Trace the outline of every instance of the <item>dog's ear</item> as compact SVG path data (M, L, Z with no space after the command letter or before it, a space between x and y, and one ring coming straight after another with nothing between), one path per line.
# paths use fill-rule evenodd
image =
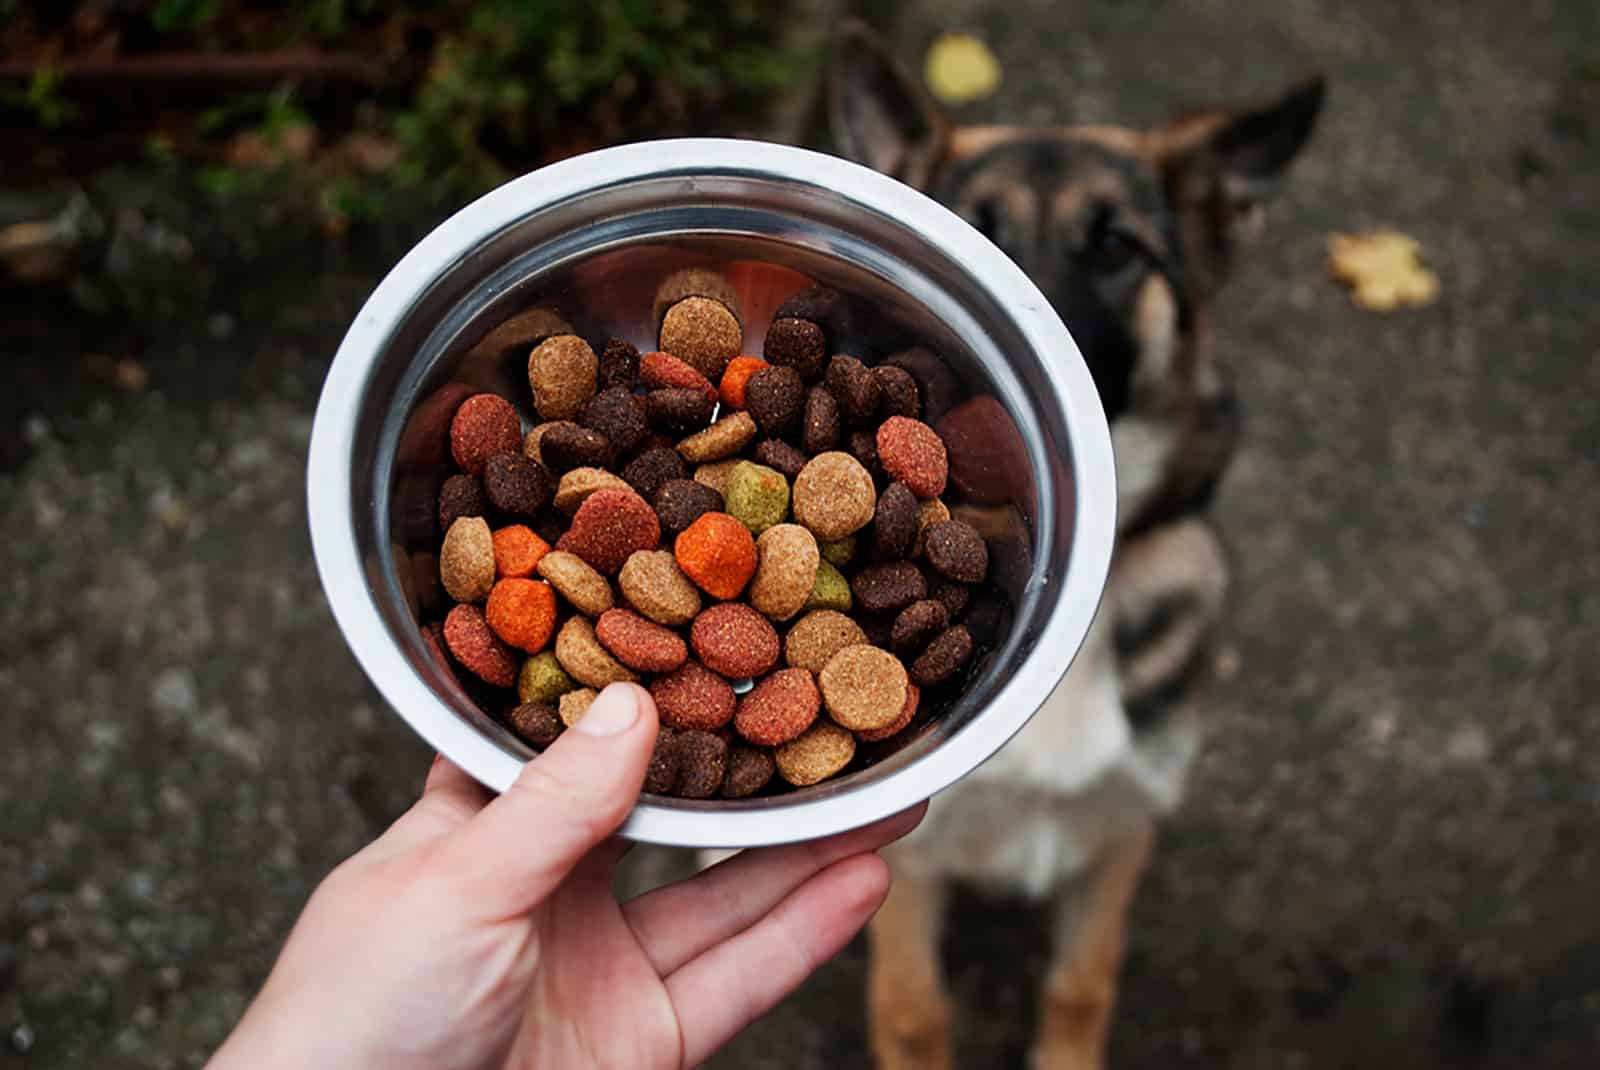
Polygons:
M1279 189L1288 166L1308 142L1323 104L1326 78L1318 74L1300 81L1270 101L1245 107L1186 115L1153 134L1170 204L1182 230L1185 255L1203 283L1219 283L1235 245L1260 231L1266 203Z
M841 154L918 188L927 188L947 150L953 123L926 90L891 57L875 34L862 22L851 17L842 21L835 34L829 83L829 111L833 135Z

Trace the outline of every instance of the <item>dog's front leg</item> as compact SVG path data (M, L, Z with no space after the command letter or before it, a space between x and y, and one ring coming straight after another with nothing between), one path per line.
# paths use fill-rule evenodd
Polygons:
M1154 839L1153 823L1146 822L1140 829L1106 847L1090 871L1076 880L1079 887L1058 896L1054 952L1041 997L1038 1030L1033 1056L1035 1070L1098 1070L1103 1067L1125 942L1128 913Z
M944 885L939 879L910 871L895 862L893 850L884 852L894 874L890 894L869 926L870 962L868 985L869 1037L878 1070L947 1070L951 1067L950 1038L951 1004L944 987L939 952L944 910Z

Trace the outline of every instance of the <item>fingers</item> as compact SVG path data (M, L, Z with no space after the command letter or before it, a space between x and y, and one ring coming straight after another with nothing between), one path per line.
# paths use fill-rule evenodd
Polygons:
M543 900L590 850L605 841L625 819L640 790L657 731L655 708L647 692L633 684L612 684L599 695L578 723L524 768L512 786L442 844L440 863L452 878L467 885L465 899L488 919L524 913Z
M882 903L890 886L888 867L876 855L854 855L819 872L788 896L764 920L688 963L664 981L680 1025L683 1042L683 1066L697 1066L731 1037L800 985L816 968L843 948Z
M925 803L865 827L818 841L747 851L725 861L688 880L653 891L626 904L624 914L640 944L660 975L668 976L697 955L739 933L762 918L804 881L843 858L876 850L913 830L925 813Z

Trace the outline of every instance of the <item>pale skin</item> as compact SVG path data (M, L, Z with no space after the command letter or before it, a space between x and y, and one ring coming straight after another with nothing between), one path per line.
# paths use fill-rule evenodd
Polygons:
M612 891L613 873L626 847L612 837L638 793L657 731L654 704L640 687L618 683L605 690L580 723L524 769L512 788L497 799L450 763L437 759L420 800L378 839L334 870L313 894L259 996L210 1064L211 1070L290 1068L433 1070L633 1068L671 1070L696 1066L842 948L886 898L890 874L874 852L916 826L921 808L827 840L746 852L686 881L619 903Z

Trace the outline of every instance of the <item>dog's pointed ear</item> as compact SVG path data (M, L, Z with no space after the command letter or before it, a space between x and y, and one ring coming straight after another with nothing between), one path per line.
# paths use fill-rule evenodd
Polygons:
M927 188L947 151L953 123L922 85L898 64L871 30L857 18L843 19L834 35L829 86L829 112L833 135L841 154L918 188Z

